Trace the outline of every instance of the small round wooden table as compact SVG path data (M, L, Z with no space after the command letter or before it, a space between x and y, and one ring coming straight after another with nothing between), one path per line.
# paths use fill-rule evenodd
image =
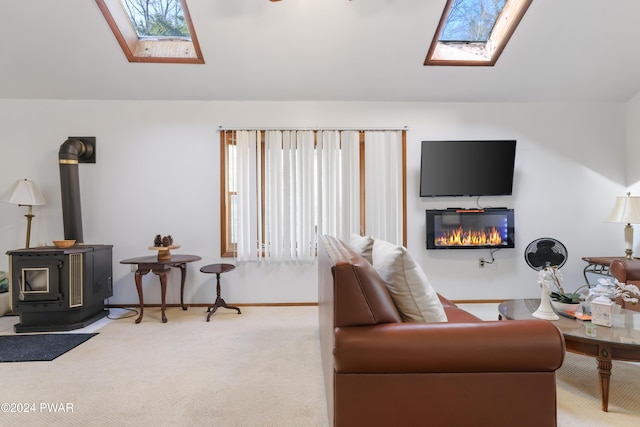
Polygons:
M234 270L235 266L231 264L211 264L203 266L200 270L202 273L216 274L217 282L217 297L215 303L207 308L208 315L206 319L208 323L212 314L220 307L237 310L238 314L242 314L240 308L233 306L229 306L224 300L221 296L220 278L220 274Z

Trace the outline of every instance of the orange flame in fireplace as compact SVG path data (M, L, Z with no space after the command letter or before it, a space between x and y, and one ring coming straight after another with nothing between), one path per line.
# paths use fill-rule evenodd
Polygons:
M464 230L463 227L458 227L460 228L450 231L446 231L440 236L435 239L436 246L498 246L502 244L502 239L497 229L493 227L488 232L484 231Z

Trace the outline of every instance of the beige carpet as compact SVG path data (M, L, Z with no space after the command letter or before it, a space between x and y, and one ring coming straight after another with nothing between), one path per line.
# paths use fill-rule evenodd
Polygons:
M557 375L558 405L559 427L624 426L635 427L640 426L640 364L620 361L613 361L608 412L602 412L601 407L600 392L597 369L595 358L568 353L564 363Z
M327 425L320 365L316 307L273 308L243 307L241 315L229 310L219 310L207 324L205 308L192 308L184 312L178 308L167 309L168 324L160 323L160 309L147 308L142 323L136 325L133 318L113 321L98 330L99 334L84 344L51 362L0 363L0 402L36 403L36 413L23 414L0 414L0 425L23 426L107 426L122 425L151 426L323 426ZM39 411L40 403L72 403L74 413L56 414Z
M51 362L0 363L0 402L34 405L35 413L0 413L0 425L23 426L110 426L117 425L162 426L324 427L328 425L320 365L316 307L243 307L241 316L230 310L220 310L208 324L204 308L193 307L184 312L178 308L167 309L168 324L161 324L159 308L147 308L142 324L134 325L134 318L93 324L99 335ZM558 376L558 410L560 427L587 426L640 426L640 367L636 364L614 362L609 413L601 412L595 362L590 358L568 354L567 361ZM11 334L18 317L2 317L0 321L0 334ZM66 413L50 412L61 407L74 410ZM94 330L89 327L80 331L87 332Z

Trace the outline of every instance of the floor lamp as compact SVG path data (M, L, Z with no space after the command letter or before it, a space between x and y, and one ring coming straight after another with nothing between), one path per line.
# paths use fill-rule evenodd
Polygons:
M32 212L32 206L37 205L44 205L46 202L44 197L38 189L33 181L25 179L23 180L18 180L13 189L4 195L0 200L21 206L27 206L28 210L25 216L27 219L26 244L26 248L29 248L30 244L30 240L31 224L32 220L35 216Z

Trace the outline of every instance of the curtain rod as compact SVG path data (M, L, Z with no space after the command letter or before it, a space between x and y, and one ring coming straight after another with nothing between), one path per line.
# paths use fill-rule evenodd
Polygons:
M329 128L317 127L313 128L305 127L296 127L278 128L274 127L256 128L231 128L219 126L219 131L407 131L408 127L407 126L395 128L365 128L367 127L359 128L360 127L352 128Z

